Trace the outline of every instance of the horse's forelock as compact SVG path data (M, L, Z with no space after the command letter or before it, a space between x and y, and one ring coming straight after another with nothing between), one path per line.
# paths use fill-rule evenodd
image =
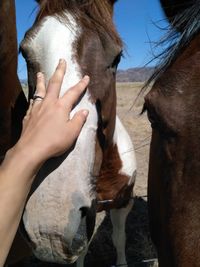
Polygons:
M54 16L59 18L63 18L69 22L64 12L67 11L80 22L81 25L86 28L99 33L100 36L109 35L112 41L118 45L122 47L122 43L121 39L118 34L113 23L112 17L113 13L113 4L118 1L116 0L69 0L35 0L40 5L38 14L36 20L37 23L43 18L47 16Z
M76 0L73 2L81 3L79 4L86 2L88 2L88 0ZM106 0L113 5L119 0ZM37 3L42 4L40 3L47 1L45 0L35 0Z
M70 10L70 9L75 8L79 8L80 10L86 7L86 8L90 8L91 6L95 6L110 10L111 14L113 10L108 8L112 7L110 8L113 8L113 5L119 0L100 0L102 1L96 0L54 0L35 0L40 6L40 8L48 8L51 13L56 12L54 13L60 12L67 8Z

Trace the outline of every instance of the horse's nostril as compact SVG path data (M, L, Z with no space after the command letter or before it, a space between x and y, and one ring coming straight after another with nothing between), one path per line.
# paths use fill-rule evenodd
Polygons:
M82 207L79 209L81 212L81 216L82 218L86 217L89 210L89 208L87 207Z

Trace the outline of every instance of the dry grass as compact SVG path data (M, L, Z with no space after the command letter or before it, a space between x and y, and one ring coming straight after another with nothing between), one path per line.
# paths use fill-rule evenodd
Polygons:
M144 96L142 95L138 96L144 83L123 83L121 84L117 84L117 112L122 121L130 135L133 142L135 148L138 168L137 169L137 173L138 173L136 182L136 186L135 188L137 196L146 196L147 189L146 184L147 186L148 160L149 162L149 147L151 135L151 128L147 119L146 114L140 115L143 106L144 100Z
M22 84L22 88L26 97L27 99L28 97L28 85Z

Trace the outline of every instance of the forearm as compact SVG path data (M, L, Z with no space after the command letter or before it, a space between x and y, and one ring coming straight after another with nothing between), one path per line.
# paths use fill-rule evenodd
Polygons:
M89 77L85 76L74 88L70 88L61 98L59 95L62 83L66 70L66 62L61 60L55 72L49 82L46 91L44 75L40 72L37 76L36 94L40 101L35 100L33 103L31 103L23 122L23 128L22 133L17 145L8 152L0 168L0 258L0 267L3 266L5 260L15 235L23 211L27 196L31 187L34 177L42 164L48 159L62 154L68 150L73 145L81 130L85 122L88 115L88 110L83 110L78 112L70 120L70 113L72 108L82 96L89 82Z
M5 159L2 164L0 168L0 194L1 198L0 205L0 266L3 266L4 262L6 258L12 243L18 227L26 200L28 194L35 175L39 167L39 164L33 160L31 156L26 155L25 151L21 151L15 147L7 152Z

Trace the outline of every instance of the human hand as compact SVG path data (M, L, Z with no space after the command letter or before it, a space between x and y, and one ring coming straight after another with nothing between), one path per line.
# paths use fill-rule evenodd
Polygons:
M38 97L31 104L23 122L23 128L21 136L17 144L6 153L5 158L0 167L0 193L1 197L0 208L0 266L3 265L15 235L26 201L31 186L36 174L41 166L48 158L62 154L70 148L77 138L86 119L88 114L88 110L83 110L76 113L72 119L69 118L70 112L73 106L82 95L89 82L89 77L87 76L80 81L77 85L67 91L63 96L59 98L59 94L66 69L66 62L61 60L46 89L44 77L42 73L37 74L37 80L36 93Z
M69 119L71 109L83 93L89 82L89 77L85 76L78 84L71 88L59 99L59 94L66 69L66 64L64 60L60 60L59 64L49 83L46 90L45 85L45 81L43 73L38 73L37 78L36 95L41 97L31 103L23 122L23 130L20 139L15 147L15 149L22 151L26 156L31 158L39 163L44 161L51 157L60 155L66 151L72 146L79 134L86 120L88 114L88 110L82 110L76 113L72 119Z

